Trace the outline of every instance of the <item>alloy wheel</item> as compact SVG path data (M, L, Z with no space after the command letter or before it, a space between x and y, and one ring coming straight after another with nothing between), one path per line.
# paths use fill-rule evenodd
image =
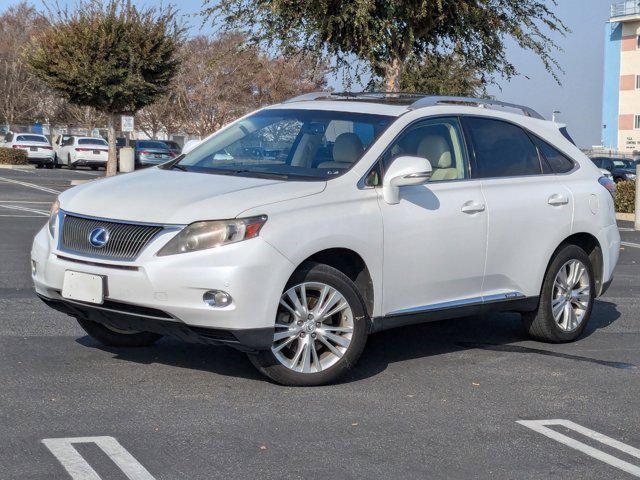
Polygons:
M319 282L306 282L294 286L285 291L281 297L275 328L274 340L271 350L276 359L283 365L293 371L304 373L314 373L323 371L336 364L349 348L354 330L354 321L352 309L345 297L335 287Z
M588 269L581 261L574 259L565 263L560 269L556 276L553 286L551 303L552 313L557 324L564 332L571 332L577 329L583 321L589 306L591 289Z

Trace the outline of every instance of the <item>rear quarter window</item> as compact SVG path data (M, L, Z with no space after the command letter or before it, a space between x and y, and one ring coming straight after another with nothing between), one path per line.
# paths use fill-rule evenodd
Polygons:
M570 171L574 168L574 162L549 144L538 137L533 137L533 140L539 149L541 154L553 173L566 173Z

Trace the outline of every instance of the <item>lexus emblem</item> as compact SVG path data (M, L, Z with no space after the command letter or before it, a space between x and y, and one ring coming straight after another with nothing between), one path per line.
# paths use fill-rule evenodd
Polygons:
M107 243L109 238L109 234L108 230L102 227L97 227L90 232L88 238L91 245L96 248L100 248L104 247Z

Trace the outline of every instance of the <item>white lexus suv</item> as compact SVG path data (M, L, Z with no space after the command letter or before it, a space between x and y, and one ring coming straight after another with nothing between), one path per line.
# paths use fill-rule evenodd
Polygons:
M103 344L119 347L149 346L166 334L193 342L228 345L247 352L255 366L274 381L289 385L317 385L335 381L355 364L372 332L420 322L465 316L489 310L520 312L528 335L544 342L568 342L579 337L587 325L595 298L607 290L619 253L620 242L611 193L612 184L572 142L566 131L529 108L490 100L406 95L317 93L256 111L221 129L185 155L157 167L83 184L60 194L47 225L36 235L32 250L32 272L37 294L49 305L76 318L89 335Z

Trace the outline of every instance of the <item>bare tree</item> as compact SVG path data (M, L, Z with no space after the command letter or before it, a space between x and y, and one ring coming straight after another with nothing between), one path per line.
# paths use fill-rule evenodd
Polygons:
M201 36L193 38L184 46L182 68L176 79L175 86L176 102L170 102L174 113L166 116L180 119L183 130L203 137L215 131L227 123L260 106L281 101L289 97L326 87L326 66L312 55L296 56L286 59L279 56L271 56L262 51L259 46L249 43L245 35L230 31L212 39Z
M6 123L12 124L16 122L30 122L37 118L48 117L56 109L56 102L52 95L41 82L31 75L23 58L22 52L33 33L48 26L48 22L33 7L24 1L10 7L0 14L0 120Z

